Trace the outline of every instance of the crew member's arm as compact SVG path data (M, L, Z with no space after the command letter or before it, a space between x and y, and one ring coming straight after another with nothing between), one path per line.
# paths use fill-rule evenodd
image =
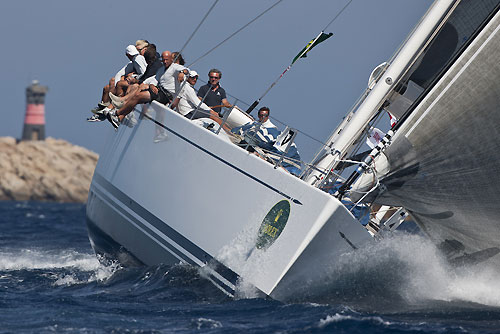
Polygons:
M222 98L222 105L227 108L231 108L233 107L228 101L225 97L223 100Z

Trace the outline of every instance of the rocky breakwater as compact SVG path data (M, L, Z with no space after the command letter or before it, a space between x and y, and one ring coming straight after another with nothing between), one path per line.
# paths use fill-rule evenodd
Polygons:
M67 141L49 138L43 141L22 141L18 143L11 137L0 137L0 200L32 200L66 202L86 202L89 188L94 169L98 158L97 154L82 147L73 145Z

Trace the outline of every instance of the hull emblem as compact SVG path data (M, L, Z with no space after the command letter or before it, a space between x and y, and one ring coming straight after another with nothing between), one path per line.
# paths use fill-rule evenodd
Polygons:
M290 204L288 200L282 200L273 206L264 218L259 230L259 232L256 244L256 248L261 249L266 248L273 244L282 232L288 220L290 213Z

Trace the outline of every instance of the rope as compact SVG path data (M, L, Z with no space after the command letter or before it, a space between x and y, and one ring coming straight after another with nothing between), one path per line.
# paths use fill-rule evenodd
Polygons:
M298 129L294 128L297 132L302 134L312 140L315 141L320 144L324 147L328 146L322 141ZM244 101L237 97L230 94L226 91L226 95L232 98L237 100L243 104L247 106L251 105L249 103ZM278 123L285 126L288 126L288 124L278 119L273 116L269 116L269 118ZM199 78L198 81L200 81L206 84L208 82L204 80ZM245 112L245 111L239 108L238 108L240 111Z
M260 14L252 20L243 26L225 39L214 47L198 58L186 67L190 67L209 54L227 41L233 37L248 26L254 22L258 19L277 5L284 0L278 0L277 2Z
M353 0L349 0L348 2L339 12L327 25L322 31L324 31L339 17L342 13L350 4Z
M215 6L219 0L215 0L215 1L203 18L190 36L181 49L173 60L173 63L175 63L186 47L191 40L194 36L200 27L206 19ZM186 79L182 84L181 89L180 87L179 91L174 97L169 105L169 107L170 107L177 97L180 92L183 88L187 81Z
M279 0L263 12L243 26L211 49L198 58L186 67L190 67L209 54L241 31L254 22L277 5L284 0ZM326 30L343 12L351 3L354 0L349 0L346 4L325 27L322 32ZM320 144L324 147L327 147L326 143L300 130L296 129L298 133L300 133L312 140ZM196 32L208 15L218 1L216 0L208 12L193 33L189 39L186 44L190 41L195 32ZM287 124L274 117L270 116L270 118L279 123L286 126ZM240 101L245 105L249 105L249 104L240 99L229 94L226 94ZM274 86L273 84L268 90ZM206 81L200 80L204 83ZM268 92L266 91L264 95Z
M215 1L203 18L190 36L181 49L176 57L173 62L175 63L175 62L182 52L183 52L187 45L191 40L194 36L200 27L206 19L215 6L219 0L215 0Z

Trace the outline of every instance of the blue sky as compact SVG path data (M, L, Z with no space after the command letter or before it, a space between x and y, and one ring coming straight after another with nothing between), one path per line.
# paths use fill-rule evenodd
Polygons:
M73 1L69 0L20 0L2 2L0 14L0 32L3 48L0 58L3 65L1 85L3 117L0 126L0 136L21 137L25 106L25 89L35 78L50 89L46 99L46 135L61 138L101 154L106 134L113 129L109 123L88 123L84 120L91 115L89 111L100 99L102 87L127 61L124 52L126 46L142 38L155 43L159 50L180 50L214 1L150 1L144 6L142 2L127 0L118 1L102 0ZM294 66L266 96L260 105L271 107L271 116L324 142L365 88L371 70L377 65L389 59L431 4L430 0L354 0L325 32L333 32L333 36L310 52L308 58L297 61ZM254 23L193 66L203 80L207 79L207 71L214 66L224 72L221 83L228 93L250 104L261 95L291 62L294 56L332 20L348 1L344 0L284 0ZM221 0L183 52L188 65L193 61L272 5L276 1L262 0ZM296 138L303 158L308 161L321 145L303 135ZM246 109L246 105L240 101L239 106Z

